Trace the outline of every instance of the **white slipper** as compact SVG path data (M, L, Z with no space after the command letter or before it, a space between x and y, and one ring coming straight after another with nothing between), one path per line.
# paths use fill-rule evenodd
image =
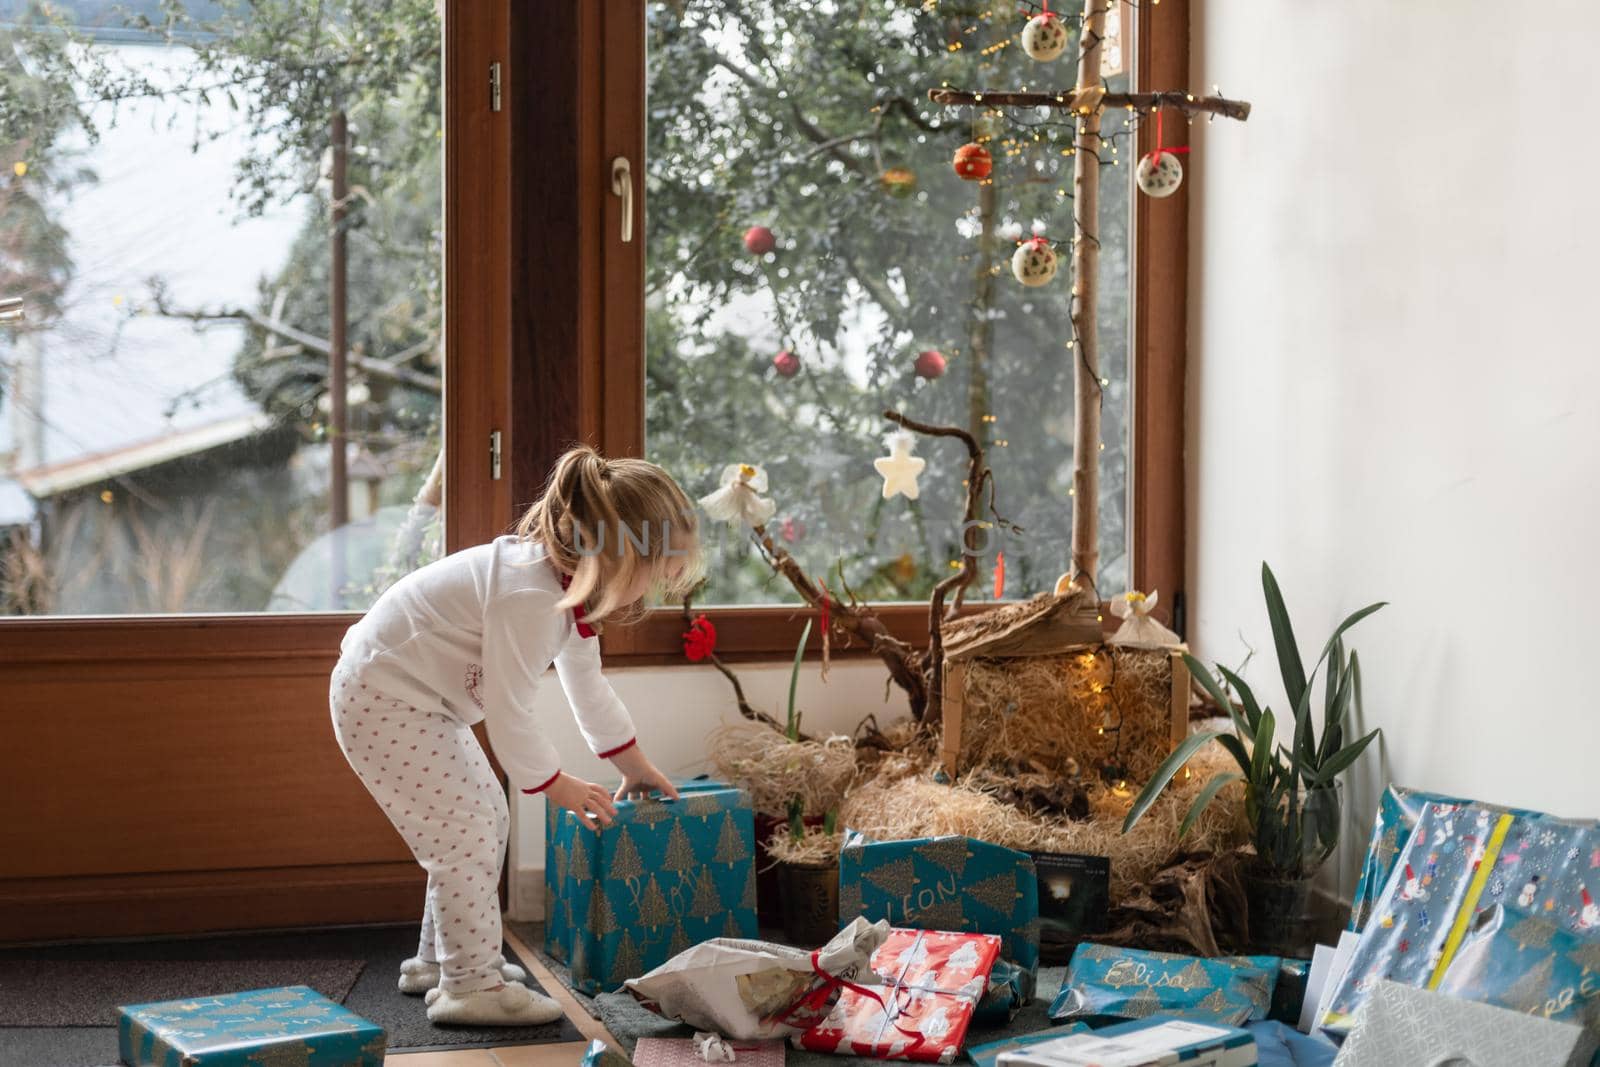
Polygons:
M539 1025L555 1021L563 1015L562 1009L551 999L517 983L509 983L499 989L480 991L456 995L437 990L429 995L427 1013L430 1022L443 1025L507 1025L520 1026Z
M438 964L413 957L402 962L398 986L401 992L410 995L423 995L436 988L440 980L440 968ZM505 982L524 982L528 976L526 971L518 965L504 961L499 970Z

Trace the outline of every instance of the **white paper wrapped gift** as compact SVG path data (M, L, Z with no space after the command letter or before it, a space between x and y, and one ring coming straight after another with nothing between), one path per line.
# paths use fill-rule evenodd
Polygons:
M1580 1027L1387 981L1378 981L1357 1017L1333 1067L1509 1067L1586 1067L1596 1047L1596 1037Z

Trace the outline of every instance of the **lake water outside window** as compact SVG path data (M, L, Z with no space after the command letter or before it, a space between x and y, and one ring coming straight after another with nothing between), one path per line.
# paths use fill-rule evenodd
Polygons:
M443 538L437 479L442 382L440 21L433 1L189 3L182 17L156 1L57 0L47 9L19 0L0 3L0 297L23 297L27 319L0 327L0 615L363 610L395 577L438 556ZM336 389L337 298L343 296L344 382ZM344 282L335 283L338 237L343 239ZM340 115L346 132L344 153L333 151ZM345 217L333 224L336 182Z
M1037 63L1019 45L1029 6L973 0L664 0L647 4L647 450L699 495L714 490L725 464L763 465L777 509L769 528L810 573L868 600L922 599L953 567L960 551L966 451L956 440L919 438L915 451L927 461L917 501L883 499L872 459L885 455L885 407L929 423L961 426L985 443L995 476L997 511L1021 530L992 529L982 573L1005 551L1010 596L1050 589L1069 563L1074 363L1069 316L1073 128L1058 111L1006 117L982 108L948 109L927 102L929 88L1071 89L1077 42L1055 63ZM1101 202L1101 371L1104 375L1100 592L1121 592L1127 580L1131 144L1122 112L1106 115ZM783 601L789 594L733 532L709 556L708 604ZM1048 286L1025 288L1011 273L1012 252L1038 232L1055 244L1062 270ZM990 183L965 181L952 170L953 154L966 142L981 141L994 159ZM1117 56L1131 56L1132 6L1121 6ZM1127 88L1128 74L1108 72L1112 90ZM993 590L986 580L973 586L974 599Z

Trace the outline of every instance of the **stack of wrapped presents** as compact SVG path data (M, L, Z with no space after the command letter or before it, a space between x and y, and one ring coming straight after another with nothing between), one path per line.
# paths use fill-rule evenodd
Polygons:
M1033 856L961 836L880 842L846 832L839 863L840 933L824 945L793 946L757 938L753 827L748 798L737 788L699 781L677 802L624 803L611 827L593 828L564 813L549 816L547 951L570 967L575 988L595 993L622 990L664 1018L685 1023L681 1062L772 1060L784 1047L838 1056L998 1066L1336 1064L1345 1067L1455 1062L1583 1067L1595 1059L1600 1032L1600 831L1596 824L1393 787L1384 795L1356 892L1348 931L1314 961L1246 954L1205 958L1081 940L1064 969L1040 968L1039 883ZM636 1062L677 1062L659 1040L640 1041Z

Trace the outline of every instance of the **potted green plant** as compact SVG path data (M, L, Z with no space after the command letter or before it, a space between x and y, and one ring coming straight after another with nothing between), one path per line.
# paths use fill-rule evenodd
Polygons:
M831 808L819 819L806 811L805 798L797 794L789 802L787 826L774 835L766 847L774 860L782 924L787 939L797 944L823 944L838 931L838 845L836 827L838 808ZM801 738L801 716L796 701L798 678L811 628L808 620L796 646L789 685L785 734L792 745Z
M1282 720L1259 700L1239 674L1218 664L1219 681L1198 659L1184 655L1192 675L1232 721L1232 730L1205 730L1190 735L1157 770L1132 805L1124 823L1124 833L1133 828L1177 773L1204 746L1216 741L1237 761L1240 770L1218 773L1203 787L1180 826L1181 838L1222 788L1242 781L1253 856L1242 873L1250 904L1250 940L1256 950L1283 955L1305 955L1316 934L1309 905L1312 879L1337 846L1341 823L1341 776L1381 733L1378 729L1347 742L1347 722L1352 706L1360 717L1361 678L1358 654L1345 648L1344 633L1385 604L1374 603L1350 615L1336 628L1307 674L1279 586L1268 564L1262 563L1262 583L1279 669L1293 718ZM1313 720L1313 694L1320 671L1323 689L1321 733Z

